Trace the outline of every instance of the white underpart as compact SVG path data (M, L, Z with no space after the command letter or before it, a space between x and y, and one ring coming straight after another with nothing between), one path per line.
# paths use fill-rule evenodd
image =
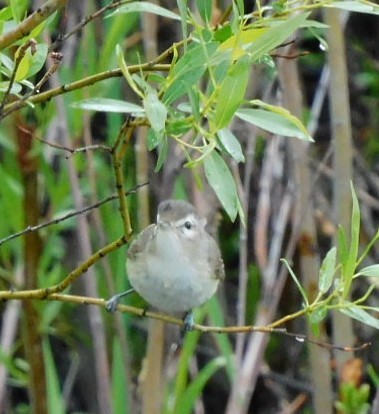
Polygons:
M166 312L184 312L201 305L211 297L217 289L218 281L214 276L209 266L206 252L200 249L189 261L182 241L178 236L188 240L198 236L195 228L188 229L184 227L178 228L180 223L176 223L176 230L157 228L156 236L152 241L157 249L150 248L147 261L144 252L134 260L127 260L127 269L131 285L150 304ZM182 226L186 221L193 223L194 218L192 215L180 221Z

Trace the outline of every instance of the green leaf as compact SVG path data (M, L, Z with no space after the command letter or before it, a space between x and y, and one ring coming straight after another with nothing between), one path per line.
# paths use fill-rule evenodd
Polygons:
M213 0L196 0L196 5L200 15L205 23L209 24L211 20L212 16L212 10Z
M64 400L60 388L58 375L49 340L46 336L43 342L43 352L45 364L46 371L48 404L48 412L52 413L61 414L65 414Z
M218 46L218 41L205 44L198 44L193 47L178 60L169 74L167 80L166 90L163 96L162 100L165 104L169 104L183 95L187 92L188 88L192 88L202 77L207 67L209 59L216 51Z
M379 264L375 264L375 265L368 266L362 269L358 272L357 276L378 277L379 277Z
M147 136L147 149L150 151L157 147L160 141L160 137L161 138L152 128L149 128Z
M222 82L218 93L214 121L216 129L221 129L225 127L229 124L235 113L235 112L242 102L245 94L248 82L250 65L248 57L244 56L231 66L226 77Z
M216 150L212 150L211 153L204 158L204 166L205 172L208 182L215 192L223 207L233 222L235 220L238 212L237 205L238 196L234 179L227 165L221 156L217 152Z
M24 18L28 8L28 0L10 0L10 3L14 20L18 23Z
M125 113L143 113L145 112L144 108L132 103L114 99L104 98L90 98L84 100L78 101L71 104L73 108L96 111L108 112Z
M347 265L346 264L348 256L348 252L347 239L345 230L343 226L339 225L338 228L337 234L338 242L338 246L339 258L343 268Z
M209 380L220 368L224 367L226 363L225 358L221 357L216 357L207 364L201 370L196 376L189 384L187 388L183 394L180 403L180 414L191 414L193 411L196 402L201 395L203 389Z
M286 20L283 23L273 22L271 27L249 29L241 32L240 30L232 36L220 46L219 53L215 56L215 60L228 58L225 52L228 50L232 51L233 57L237 58L243 54L249 54L250 63L256 61L282 44L299 28L305 24L309 13L303 13Z
M235 356L233 346L231 340L228 335L218 335L216 334L213 338L215 342L220 354L225 358L226 362L225 370L228 375L229 380L231 384L235 381L236 375ZM206 309L208 310L208 317L211 325L220 326L225 326L225 321L224 314L219 299L215 296L209 300L206 305Z
M220 141L223 147L228 154L237 162L244 162L245 160L240 143L234 134L228 129L224 128L224 129L219 130L217 134Z
M130 401L128 401L128 397L131 393L126 392L126 387L130 387L131 384L128 384L128 377L126 374L123 353L124 351L120 343L118 336L115 336L113 341L112 354L112 394L114 406L113 408L115 413L131 413L130 405Z
M328 291L332 284L336 266L336 255L337 251L336 247L332 247L326 255L321 265L319 276L319 289L321 293L325 293Z
M148 119L153 130L159 135L163 134L167 117L167 109L165 105L159 100L157 95L155 91L151 91L153 92L148 93L146 98L142 101L144 106L146 115Z
M42 68L46 61L48 50L48 45L46 44L38 44L35 48L35 52L31 55L30 66L26 77L28 78L39 72ZM27 53L31 53L30 48L29 50L28 48Z
M309 302L305 291L301 285L297 277L290 266L287 260L283 258L281 260L285 265L288 271L300 292L303 298L304 302L307 308L309 306Z
M175 382L175 387L173 391L175 398L174 402L171 403L172 409L168 412L174 414L182 412L182 396L184 395L188 381L188 374L190 362L196 352L197 345L200 337L200 331L193 331L186 334L183 343L177 368ZM205 308L203 307L194 311L194 317L199 324L205 318Z
M283 136L294 137L306 141L314 142L312 138L308 132L298 119L292 115L287 111L283 110L281 113L277 112L273 112L269 110L257 109L241 108L236 112L236 116L245 121L271 133Z
M379 6L376 4L367 2L359 1L352 1L346 0L344 1L335 1L331 3L325 3L324 7L329 7L336 8L353 12L356 12L372 14L378 15L379 13Z
M352 204L351 231L351 238L349 251L345 266L343 268L344 286L343 297L346 298L350 290L351 285L356 266L356 263L358 255L359 246L360 224L360 210L358 200L352 183L351 182Z
M164 163L167 158L169 148L167 136L164 135L162 139L161 138L158 147L158 158L156 167L154 172L158 172L162 167Z
M316 309L310 313L308 315L309 319L312 324L317 324L326 318L327 314L328 314L328 310L326 306L323 306Z
M181 21L181 17L177 14L173 12L155 4L149 2L145 2L141 1L142 2L131 2L123 5L118 8L110 14L106 16L107 18L111 17L115 15L130 13L137 12L143 12L150 13L164 17L176 20Z
M341 312L346 315L374 328L379 329L379 319L378 319L374 317L363 309L349 302L344 302L346 303L346 307L340 309Z
M313 333L316 337L320 335L320 322L322 322L326 317L328 313L327 308L326 306L322 306L307 314L307 318L310 324L311 329Z
M304 13L302 14L298 14L291 18L285 20L285 22L272 27L267 31L247 48L251 61L255 61L259 59L263 56L282 44L284 42L298 29L305 23L310 13Z
M182 33L182 38L185 39L184 48L185 52L187 49L187 43L186 39L188 38L188 27L187 20L188 15L187 0L177 0L177 3L181 19Z
M13 83L11 87L11 93L14 94L20 93L22 90L22 86L18 83ZM4 82L0 82L0 92L6 92L8 89L9 85L9 81L2 81Z
M143 99L144 97L142 93L138 88L130 73L129 72L127 65L125 61L122 49L120 45L116 45L116 55L118 62L120 68L126 80L133 91L139 96Z

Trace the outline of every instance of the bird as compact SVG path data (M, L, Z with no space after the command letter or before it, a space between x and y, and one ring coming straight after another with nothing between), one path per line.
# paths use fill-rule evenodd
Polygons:
M200 306L213 296L218 288L219 282L225 278L224 264L220 250L217 243L208 233L205 228L207 222L206 218L199 215L192 204L186 201L169 199L161 202L158 207L156 223L150 225L141 232L131 244L127 252L126 269L132 289L114 296L107 301L106 305L107 311L115 312L120 299L134 290L150 305L166 313L184 313L184 329L189 332L195 326L191 310Z

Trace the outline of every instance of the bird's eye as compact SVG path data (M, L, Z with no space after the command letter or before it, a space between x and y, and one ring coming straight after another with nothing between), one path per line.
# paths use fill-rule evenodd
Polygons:
M191 230L192 226L191 222L187 221L184 223L184 227L189 230L190 228Z

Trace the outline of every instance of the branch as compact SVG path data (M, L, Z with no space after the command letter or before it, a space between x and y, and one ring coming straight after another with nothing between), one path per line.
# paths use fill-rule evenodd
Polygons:
M46 102L59 95L92 85L96 83L110 78L123 76L121 69L117 69L109 70L93 75L87 77L71 83L62 85L58 87L33 96L25 101L21 100L15 102L4 106L4 113L0 115L0 120L4 118L13 112L25 106L29 103L36 104ZM141 65L133 65L127 68L131 74L141 72L139 71L146 72L161 71L168 72L172 66L168 64L153 64L149 62Z
M43 6L39 8L34 12L27 18L20 23L15 29L0 36L0 50L1 50L9 46L15 42L29 35L31 31L48 18L52 14L59 9L65 6L67 0L48 0Z
M284 335L295 338L299 343L308 342L329 349L335 349L347 352L358 351L365 349L372 344L368 342L364 343L355 347L348 347L331 344L315 340L308 337L306 335L288 332L285 328L276 328L272 327L275 323L268 326L255 326L251 325L241 326L211 326L198 324L194 324L194 329L203 333L234 334L253 332L272 333ZM105 308L107 301L101 298L97 298L85 296L73 295L52 292L50 287L50 292L44 296L33 294L37 291L21 291L17 292L7 291L0 291L0 300L31 299L35 299L65 302L80 305L93 305ZM183 320L169 315L156 312L149 311L145 309L132 306L119 304L116 309L123 313L128 313L136 316L149 318L162 321L173 325L184 326ZM39 290L46 292L46 289Z
M93 265L107 254L117 249L127 243L127 239L123 236L96 252L71 272L69 274L63 281L56 285L50 287L37 289L17 291L9 290L11 291L0 291L0 300L9 299L19 299L23 300L30 299L39 299L39 300L51 298L53 294L62 292L67 288L89 269Z
M119 194L112 194L104 199L82 209L74 211L62 216L41 224L34 226L30 226L18 232L8 236L0 240L0 246L4 243L21 236L41 229L49 226L57 224L68 219L87 212L94 209L99 207L107 202L115 200L119 198ZM142 183L125 192L125 196L135 193L139 188L144 186L149 183Z

